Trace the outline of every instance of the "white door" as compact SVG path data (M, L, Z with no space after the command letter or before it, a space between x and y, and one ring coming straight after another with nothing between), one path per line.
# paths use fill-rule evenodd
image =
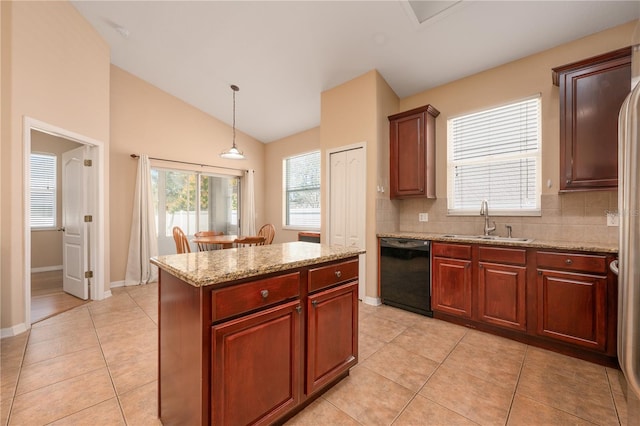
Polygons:
M356 247L365 249L366 214L365 209L366 195L366 161L363 147L330 153L330 169L329 244ZM360 256L359 287L359 298L363 299L365 295L365 277L366 271L365 256L364 254Z
M80 147L62 154L62 208L63 240L63 290L68 293L84 300L88 299L88 281L85 277L87 258L87 235L84 217L86 210L86 188L87 174L85 170L84 161L88 147Z

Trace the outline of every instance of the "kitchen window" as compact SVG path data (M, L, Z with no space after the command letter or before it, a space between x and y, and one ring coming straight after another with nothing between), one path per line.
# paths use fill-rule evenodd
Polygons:
M524 100L466 115L448 119L448 213L455 215L478 215L482 200L488 200L491 215L540 215L541 167L541 140L540 95Z
M284 227L291 229L316 230L320 229L320 150L304 154L283 159L284 202Z
M57 180L57 158L55 154L36 153L30 154L30 225L32 229L46 229L55 228L57 223L56 206Z
M173 226L179 226L188 237L192 236L198 231L206 231L210 230L221 231L227 234L239 234L240 202L240 178L236 176L228 176L189 171L157 168L152 168L151 172L152 182L152 189L154 196L158 237L158 249L160 255L175 253L175 246L173 238Z

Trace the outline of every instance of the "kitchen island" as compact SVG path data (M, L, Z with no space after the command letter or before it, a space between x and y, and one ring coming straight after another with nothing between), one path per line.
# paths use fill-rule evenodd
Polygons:
M159 416L163 424L215 425L268 424L284 419L301 409L335 383L345 377L358 360L358 256L364 250L302 242L164 256L151 259L159 268L159 377L158 396Z

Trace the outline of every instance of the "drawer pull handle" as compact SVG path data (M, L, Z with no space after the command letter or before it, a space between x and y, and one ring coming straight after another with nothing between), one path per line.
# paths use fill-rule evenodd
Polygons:
M318 304L318 301L316 300L314 300L311 302L314 308L316 308Z
M300 314L302 311L302 309L300 305L299 305L295 308L297 312L298 313Z
M565 262L565 264L570 265L573 263L572 259L566 259Z
M267 299L269 295L269 291L265 289L263 291L262 289L260 293L263 299Z
M335 276L338 278L342 277L341 276L341 271L337 270L336 272L335 270Z

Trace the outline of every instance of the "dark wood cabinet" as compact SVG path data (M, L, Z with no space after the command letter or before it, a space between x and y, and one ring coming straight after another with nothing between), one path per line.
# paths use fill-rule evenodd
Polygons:
M435 189L435 119L440 112L430 105L421 107L387 117L390 122L390 198L408 198L417 197L436 198Z
M217 408L212 412L213 424L226 425L269 424L297 405L300 398L300 393L302 352L300 348L301 334L301 306L298 300L244 317L212 326L212 397L211 406Z
M615 312L611 312L614 301L609 300L608 264L610 260L605 256L573 253L538 251L537 256L537 333L543 336L600 351L612 350L609 336L616 327Z
M432 243L432 306L434 317L507 337L513 339L610 366L616 366L617 298L617 278L609 269L609 263L615 259L614 254L514 247L440 242Z
M350 368L358 362L358 257L350 257L286 269L279 272L216 285L196 287L161 268L159 274L159 416L163 424L217 425L272 424L283 421L348 374Z
M306 390L307 394L311 394L333 380L336 376L354 366L357 362L358 344L357 321L358 299L358 282L356 281L341 286L310 295L307 302L308 319L307 326L307 371Z
M631 48L629 47L553 69L553 83L559 87L560 112L560 191L570 191L604 189L616 189L618 182L617 157L617 123L619 110L631 87Z
M466 245L458 245L434 243L432 247L433 258L432 263L432 308L434 312L438 311L464 318L472 318L472 274L471 247Z
M487 323L515 330L526 331L526 283L527 279L526 258L526 251L521 249L514 249L487 247L480 246L478 250L479 254L478 271L478 319Z

